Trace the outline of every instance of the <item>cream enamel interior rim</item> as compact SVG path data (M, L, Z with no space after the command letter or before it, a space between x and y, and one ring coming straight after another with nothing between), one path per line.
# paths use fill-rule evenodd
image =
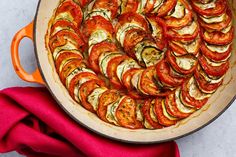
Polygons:
M223 85L219 88L215 94L211 97L206 105L201 109L193 114L189 117L177 123L176 125L162 129L152 130L141 129L139 130L132 130L115 126L102 121L97 116L90 112L86 110L75 102L70 96L65 88L62 84L54 68L53 62L48 52L45 47L45 35L47 31L49 21L52 15L54 10L57 6L60 0L40 0L38 6L38 8L35 20L35 28L34 32L35 44L35 51L39 67L42 75L46 83L48 88L54 97L63 109L75 120L87 128L95 132L107 137L117 140L132 143L154 143L172 140L187 135L200 129L208 124L218 117L224 111L228 108L233 101L235 97L236 91L236 65L236 56L233 51L230 63L231 61L231 66L225 77ZM234 46L235 48L236 39L234 36ZM235 27L235 21L234 24Z

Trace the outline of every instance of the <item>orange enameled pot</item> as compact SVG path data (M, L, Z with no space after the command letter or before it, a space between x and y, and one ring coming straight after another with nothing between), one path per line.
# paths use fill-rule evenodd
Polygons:
M233 52L230 60L231 64L230 68L225 77L223 85L212 96L204 107L187 118L177 123L176 125L162 129L156 130L148 130L144 129L136 130L132 130L111 125L102 121L95 115L86 110L75 102L69 95L67 91L60 81L55 69L51 56L45 46L45 35L47 31L49 21L53 13L59 2L59 0L40 0L38 6L35 21L30 24L18 32L15 36L12 42L11 53L12 51L12 60L15 70L19 77L26 81L39 83L45 85L57 101L60 106L76 121L87 128L99 134L117 140L132 143L154 143L177 139L192 133L202 128L213 121L227 109L233 102L236 96L236 54ZM35 49L35 53L38 65L38 69L31 74L28 74L22 67L20 63L18 51L19 43L25 36L33 40ZM236 4L230 1L229 2L234 13L234 18L236 13L233 7ZM234 47L236 47L236 37L234 37Z

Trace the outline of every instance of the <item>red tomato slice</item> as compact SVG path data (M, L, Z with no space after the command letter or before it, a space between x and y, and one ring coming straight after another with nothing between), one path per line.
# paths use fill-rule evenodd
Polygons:
M70 82L68 89L69 93L73 99L74 97L75 99L74 90L76 85L78 85L78 82L83 78L92 79L90 80L94 79L99 80L99 77L98 79L97 75L94 74L89 72L80 72L82 73L78 73L75 77L74 76Z
M111 36L113 35L114 31L113 27L110 21L109 21L103 17L101 16L92 16L91 18L87 19L84 23L82 31L83 35L87 38L89 38L90 35L97 30L102 29L102 30L106 30L107 32L111 34Z
M124 45L123 47L126 53L133 58L137 58L135 57L135 53L134 49L136 45L146 37L147 37L147 33L143 30L135 28L133 29L132 29L126 32L125 38L124 41Z
M120 8L121 6L121 14L123 14L129 12L134 12L135 13L136 12L138 8L139 2L138 0L122 0L121 4Z
M142 69L137 68L139 69L135 68L133 68L124 73L122 77L122 81L124 85L128 90L132 90L133 88L131 84L131 80L133 75Z
M160 124L165 126L169 126L174 125L177 123L177 117L176 120L172 120L166 117L167 116L163 113L166 112L168 114L165 107L165 100L163 99L158 98L155 100L154 109L155 107L155 112Z
M93 9L105 9L111 11L111 15L112 19L116 17L117 16L118 6L119 8L118 4L118 0L96 0L93 6Z
M174 93L171 94L170 94L166 97L165 101L165 105L168 113L173 116L178 118L182 118L180 119L184 118L188 117L188 116L192 114L190 113L184 113L180 111L177 107L176 100L175 100L176 98Z
M144 29L144 30L149 31L149 28L148 23L144 17L137 13L133 12L126 12L128 13L121 14L119 18L118 17L118 22L115 28L116 32L118 31L120 27L127 23L135 23L137 24Z
M112 103L113 103L119 100L120 96L120 93L116 90L108 90L106 91L102 94L101 95L99 99L97 114L99 117L100 118L104 121L109 123L107 119L106 120L107 106L110 105Z
M129 90L127 91L127 95L128 95L132 98L136 100L142 100L148 97L149 96L143 95L134 89L135 90Z
M122 55L124 56L118 56L114 58L111 59L108 64L107 69L107 74L110 81L113 86L117 89L121 89L122 87L122 86L118 77L117 76L116 72L117 68L118 65L126 59L130 58L126 55Z
M167 93L163 93L162 89L159 89L157 85L154 81L154 76L156 72L156 67L152 66L153 67L150 67L146 69L142 72L140 82L140 86L141 90L150 95L155 96L165 96L166 94Z
M229 61L227 61L222 64L218 66L214 66L209 64L204 56L202 56L199 58L199 62L201 66L206 73L206 74L211 76L220 77L224 75L227 71L229 68Z
M188 2L184 0L177 0L183 5L185 9L185 13L184 17L180 18L176 18L171 16L166 16L165 18L166 26L172 28L181 28L187 25L192 21L193 17L192 11L190 6ZM186 14L186 10L188 10L187 12Z
M67 30L61 30L51 37L50 36L49 45L51 51L52 53L55 49L56 48L64 45L68 42L69 42L75 45L79 50L82 49L83 49L84 43L84 42L81 36L78 34L74 32Z
M70 30L74 31L76 33L80 34L80 32L78 28L79 27L77 27L72 23L68 21L64 20L57 20L55 24L52 25L50 34L51 36L53 32L54 34L54 30L55 31L57 27L62 27L67 29Z
M201 51L203 55L213 61L219 62L228 59L231 54L232 50L232 45L230 45L230 46L225 52L221 53L215 52L217 51L212 51L208 48L207 48L206 44L208 43L203 43L201 46Z
M225 0L216 0L215 5L215 7L213 8L206 9L202 9L196 5L196 2L193 2L191 3L194 10L195 11L199 14L201 15L210 16L216 16L221 14L225 11L227 4Z
M175 6L177 2L177 0L165 0L165 1L161 7L159 8L157 12L156 12L158 17L162 17L167 15Z
M207 103L208 99L209 98L205 98L201 100L197 100L193 97L190 96L189 91L190 89L188 84L189 80L187 81L182 85L181 90L181 95L180 93L183 102L186 102L183 104L188 104L188 106L193 107L199 109ZM196 84L196 81L195 82Z
M195 38L192 42L188 42L174 41L169 42L169 46L171 50L175 52L176 54L181 55L185 55L190 53L194 55L194 56L198 56L200 47L201 45L201 41L200 37ZM191 52L188 51L188 46L192 46L190 45L192 44L196 45L195 50Z
M101 80L97 79L93 79L93 80L88 81L82 84L79 89L79 97L81 101L81 105L86 109L92 112L96 112L95 111L93 108L93 107L87 100L88 95L91 94L94 89L98 87L104 87L105 85L105 83Z
M173 68L178 72L182 74L187 75L192 74L195 70L198 64L197 58L193 55L192 54L188 54L180 56L175 56L169 49L166 53L166 56L168 61ZM189 68L191 69L185 69L182 67L180 66L185 66L179 61L180 62L176 61L179 60L176 58L182 59L180 60L188 59L191 64L189 63L191 67Z
M152 35L156 42L156 44L160 49L164 49L165 48L167 43L165 34L167 30L166 26L165 21L160 18L155 16L156 15L149 15L147 18L151 26L152 30Z
M78 59L82 60L83 58L82 54L77 53L73 53L73 51L62 50L60 53L59 51L60 55L59 53L55 61L56 70L57 68L58 70L60 66L64 60L74 59Z
M215 31L213 32L207 32L206 30L202 29L201 31L201 35L203 39L207 42L211 44L218 45L223 45L230 44L232 41L234 37L234 30L233 25L229 32L225 33Z
M214 23L208 23L204 22L201 18L198 18L199 23L201 26L202 27L209 31L220 31L227 27L232 21L232 14L230 9L228 8L226 12L226 16L222 22Z
M65 2L61 3L61 4L58 8L56 12L56 16L57 15L61 13L67 12L71 12L70 13L74 19L73 21L75 21L76 25L76 26L78 29L82 21L83 17L83 13L79 5L77 4L72 0L66 0Z
M219 81L221 82L216 83L212 83L205 79L203 75L201 74L205 72L200 68L199 69L195 71L194 76L199 87L201 91L208 93L214 93L221 84L222 84L223 80Z
M142 112L145 119L150 125L154 128L160 129L164 127L159 123L159 119L156 120L158 121L154 121L151 116L150 113L151 106L155 104L155 100L146 100L142 108Z
M97 44L92 47L89 58L88 57L89 63L89 64L94 71L96 72L100 72L100 67L99 69L98 61L99 57L102 53L109 52L117 51L117 48L115 44L114 43L106 42L108 41L104 41L102 42Z
M137 108L137 104L136 104L135 100L127 96L125 96L120 102L115 114L116 117L119 125L125 127L125 128L134 129L138 129L143 128L142 122L141 122L137 120L136 112Z
M60 69L57 70L58 72L62 83L65 85L66 79L69 74L77 68L83 66L82 62L83 64L82 60L78 59L73 59L71 60L64 65L63 66L61 71L58 70Z
M182 42L187 41L191 41L195 39L198 35L200 31L200 28L198 22L197 24L196 22L197 26L194 32L192 33L194 34L179 34L177 29L170 29L168 30L166 36L167 34L167 37L173 40L178 41L184 41ZM190 26L192 24L191 22ZM189 26L184 26L187 27Z
M171 68L167 62L166 60L163 60L157 64L156 69L158 79L164 84L171 87L176 87L180 85L184 82L185 79L183 78L174 77L170 75L170 68Z

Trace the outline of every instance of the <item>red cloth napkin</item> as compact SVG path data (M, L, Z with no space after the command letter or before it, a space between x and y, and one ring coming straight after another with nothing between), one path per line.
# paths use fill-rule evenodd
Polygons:
M100 136L95 134L80 126L65 114L52 98L49 92L44 88L29 88L11 88L0 91L0 152L7 152L15 150L20 153L30 157L38 157L40 156L45 157L49 156L66 157L64 156L73 157L87 156L98 157L103 157L107 156L112 157L180 157L178 148L175 142L170 142L161 144L145 145L139 145L120 143Z

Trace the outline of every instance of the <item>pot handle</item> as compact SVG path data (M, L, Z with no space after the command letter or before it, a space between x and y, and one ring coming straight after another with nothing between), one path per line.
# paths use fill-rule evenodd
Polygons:
M45 85L45 83L41 76L41 75L38 68L31 74L27 73L21 65L19 55L19 50L18 52L19 46L19 45L22 39L26 37L30 38L33 42L33 32L34 24L32 21L30 24L25 27L15 34L15 35L12 41L11 46L11 56L14 69L18 76L23 80L28 82L37 83Z

